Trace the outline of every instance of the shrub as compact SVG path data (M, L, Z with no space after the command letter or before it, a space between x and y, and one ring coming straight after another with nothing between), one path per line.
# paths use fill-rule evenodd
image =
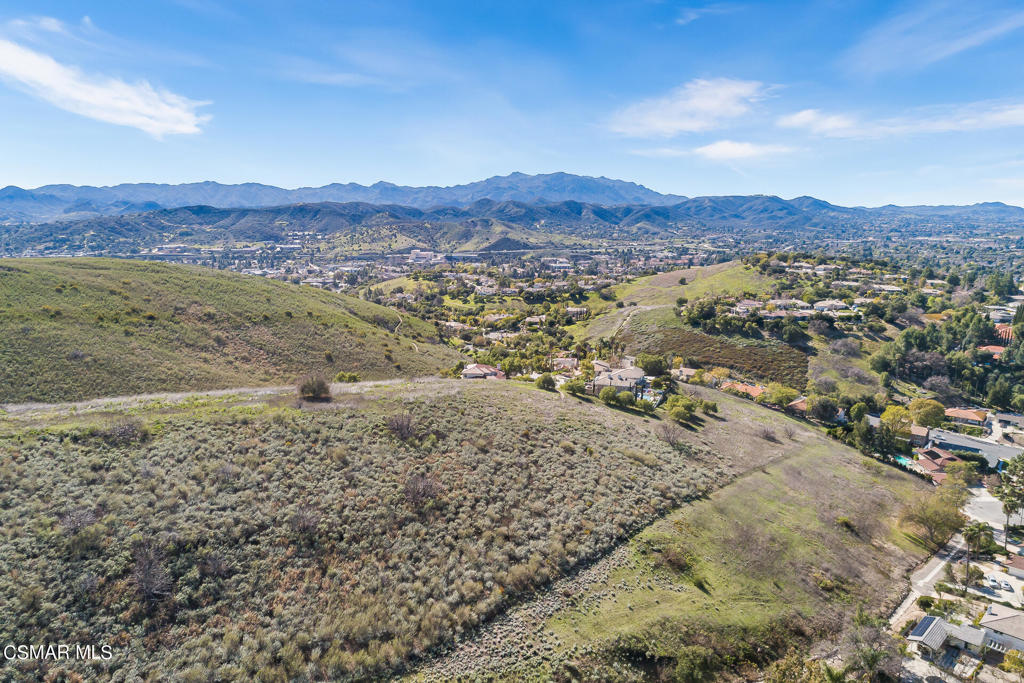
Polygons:
M617 395L615 389L609 386L602 389L599 393L599 399L603 402L610 405L616 403L617 399Z
M563 386L564 391L572 395L579 395L585 393L585 383L580 379L573 379L564 383Z
M414 508L418 509L424 506L431 501L439 497L443 492L443 486L433 477L429 475L417 474L412 474L406 481L404 489L406 501Z
M685 430L677 424L670 422L662 422L655 426L654 432L657 437L674 447L678 447L684 443L685 435Z
M341 371L334 378L335 382L342 383L354 383L359 381L359 377L356 373Z
M396 436L402 441L406 441L412 438L415 434L415 429L412 417L409 413L399 413L388 416L385 421L387 426L392 432Z
M770 426L765 425L759 427L756 431L757 436L767 441L774 442L778 442L779 440L775 432Z
M643 412L648 414L653 413L654 409L654 404L650 401L646 399L641 399L636 402L635 407Z
M917 605L922 609L926 611L930 610L935 604L935 599L931 596L922 595L917 598Z
M122 445L142 442L148 439L149 435L148 431L141 421L136 418L126 418L113 423L101 432L101 436L110 443L118 445Z
M154 541L141 541L135 544L133 555L135 563L132 573L132 581L140 598L148 602L153 602L166 598L171 594L172 582L170 575L164 565L164 555Z
M616 395L616 399L615 402L619 405L625 407L632 407L635 403L635 398L632 392L628 391L622 391Z
M298 385L297 390L300 397L305 400L316 401L327 401L331 399L331 394L329 385L325 377L319 374L309 375L302 379Z
M548 391L552 391L557 387L554 379L550 373L542 373L537 379L535 383L538 388Z

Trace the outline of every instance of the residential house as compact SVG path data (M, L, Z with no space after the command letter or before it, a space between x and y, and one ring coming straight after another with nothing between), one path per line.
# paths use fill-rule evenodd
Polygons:
M986 642L987 647L1002 652L1013 650L1024 651L1024 612L1000 605L990 604L978 625L988 631Z
M593 393L598 393L604 388L609 386L614 388L618 391L623 391L627 390L635 392L638 386L643 385L645 377L642 368L631 367L612 370L596 375L593 381Z
M576 370L579 366L579 362L576 358L570 357L561 357L552 359L552 369L556 372L571 372Z
M756 399L766 391L766 388L762 386L749 384L740 382L725 382L720 387L722 390L742 394L752 399Z
M1006 323L1000 323L995 325L996 334L1003 342L1008 343L1013 340L1013 328L1012 324Z
M1005 565L1009 574L1014 577L1024 579L1024 557L1017 555L1012 555Z
M814 303L813 307L815 311L824 312L841 310L848 308L848 305L843 301L835 299L826 299Z
M925 446L928 441L928 437L930 429L928 427L917 425L916 424L911 426L909 441L913 446Z
M589 311L587 307L566 307L566 313L574 320L580 320L584 318L588 315Z
M464 368L461 374L463 379L506 379L505 373L498 368L483 364L474 363L469 365Z
M1006 350L1006 346L996 345L985 345L977 347L978 351L986 352L992 354L993 359L998 361Z
M907 637L908 641L914 644L918 652L925 658L938 661L944 658L949 647L965 650L979 654L983 653L988 635L985 629L965 624L954 624L935 616L924 616Z
M698 369L693 368L681 367L672 371L672 377L681 381L688 382L692 380L696 374Z
M937 485L941 484L946 478L945 467L953 462L963 462L963 460L949 451L937 447L916 449L915 453L917 457L912 466L917 471L931 476L933 482Z
M601 360L593 360L592 363L595 375L608 372L612 369L610 362Z
M789 309L807 309L811 307L810 304L799 299L789 298L782 298L778 299L771 299L766 303L778 309L788 310Z
M995 415L995 420L1002 428L1013 427L1020 429L1024 429L1024 415L1013 413L997 412Z
M955 423L977 426L984 426L988 421L988 415L986 410L978 408L970 408L960 407L958 408L949 408L945 410L945 414L946 418Z
M808 409L807 396L801 396L786 405L787 410L801 415L805 415Z

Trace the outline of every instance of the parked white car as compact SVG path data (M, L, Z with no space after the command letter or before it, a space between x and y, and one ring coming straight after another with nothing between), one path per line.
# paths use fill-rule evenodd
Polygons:
M1002 580L1001 582L1001 586L1003 590L1013 592L1013 588L1011 584L1006 580Z

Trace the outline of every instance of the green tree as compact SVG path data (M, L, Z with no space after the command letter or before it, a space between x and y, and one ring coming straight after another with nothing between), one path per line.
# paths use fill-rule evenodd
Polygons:
M1013 397L1012 388L1005 378L1001 377L990 383L987 399L989 405L996 407L1004 407L1009 405Z
M865 414L859 420L854 423L852 434L853 445L866 455L870 455L874 450L874 430Z
M1005 518L1004 533L1004 552L1007 548L1007 542L1010 517L1024 510L1024 455L1018 455L1009 461L1000 473L1000 483L992 493L1001 501Z
M583 380L578 378L567 381L563 385L563 389L568 393L572 395L579 395L585 393L585 384Z
M616 395L616 403L621 406L626 407L632 407L635 402L635 395L630 391L622 391Z
M1012 673L1016 673L1020 681L1024 681L1024 653L1018 650L1010 650L1005 653L1001 667L1006 671Z
M915 424L927 427L937 427L945 420L945 409L943 405L933 399L918 398L910 402L909 411L912 419Z
M963 527L965 520L959 509L961 502L954 491L941 487L939 491L930 495L918 497L904 509L902 517L904 521L920 528L926 541L936 550L946 543L951 535Z
M838 412L839 407L836 401L830 397L826 396L811 396L808 400L808 414L815 419L824 422L830 422L834 420Z
M889 405L883 412L880 418L881 425L895 434L905 434L909 432L912 423L910 411L906 408L896 405Z
M967 544L966 561L966 581L969 586L972 577L970 571L972 547L980 551L981 544L986 544L992 542L992 530L987 523L975 521L964 528L962 533Z
M552 391L557 387L554 379L550 373L542 373L536 380L536 386L541 389L548 391Z
M602 388L598 395L599 399L606 404L610 405L616 403L617 395L615 389L609 386Z
M781 407L785 407L799 396L797 391L776 382L773 382L768 385L767 390L763 395L764 401L773 405Z
M644 373L649 376L660 376L668 373L670 368L668 362L665 357L651 354L641 353L636 356L636 365L643 369Z
M868 413L868 406L862 402L858 402L851 406L849 413L849 417L852 422L860 422Z

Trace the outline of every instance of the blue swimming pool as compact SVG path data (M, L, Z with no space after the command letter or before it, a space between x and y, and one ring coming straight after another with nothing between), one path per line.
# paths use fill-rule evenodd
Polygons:
M910 467L913 463L912 460L904 456L897 456L896 459L900 464L906 467Z

